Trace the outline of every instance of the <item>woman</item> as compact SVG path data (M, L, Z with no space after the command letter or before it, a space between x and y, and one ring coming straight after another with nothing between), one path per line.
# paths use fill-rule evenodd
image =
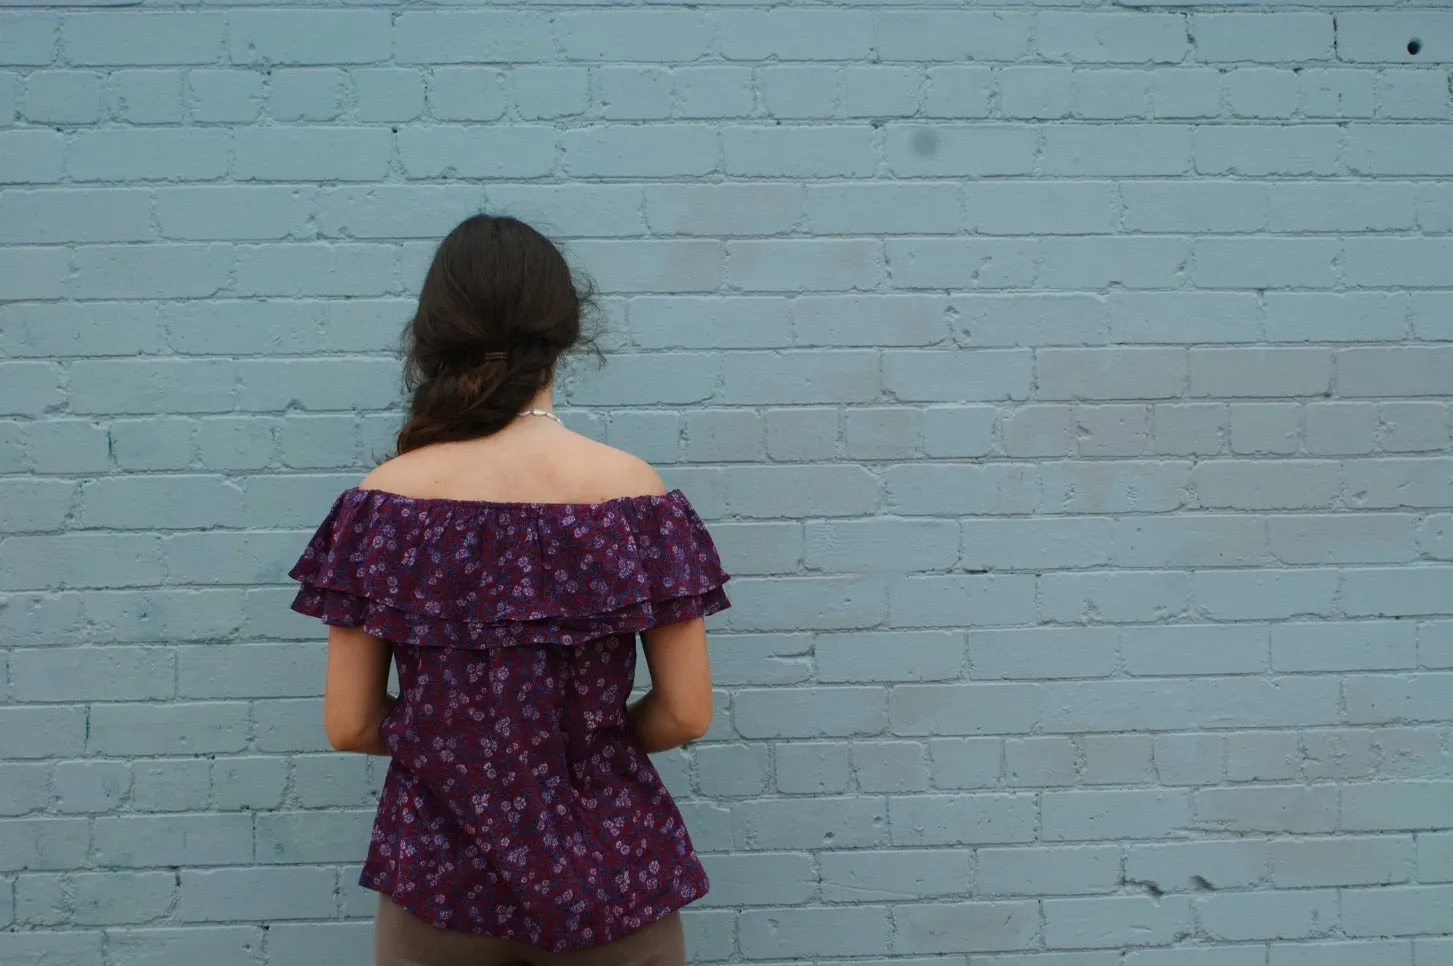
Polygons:
M702 736L712 715L704 617L729 606L713 541L690 504L638 459L566 430L552 411L552 382L559 356L582 342L582 313L587 301L555 246L517 219L480 215L460 224L437 249L409 329L406 377L413 396L395 457L340 496L290 575L303 584L293 608L329 624L324 724L334 748L392 757L360 882L381 894L374 934L378 966L493 966L497 964L679 966L686 961L678 909L706 893L708 882L676 807L647 757ZM630 705L638 632L642 635L652 687ZM391 657L401 684L397 699L386 692Z

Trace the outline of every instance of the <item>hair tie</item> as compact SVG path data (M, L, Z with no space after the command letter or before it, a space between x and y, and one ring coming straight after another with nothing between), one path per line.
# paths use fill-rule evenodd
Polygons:
M486 361L506 361L508 358L508 352L490 352L484 354L482 358Z

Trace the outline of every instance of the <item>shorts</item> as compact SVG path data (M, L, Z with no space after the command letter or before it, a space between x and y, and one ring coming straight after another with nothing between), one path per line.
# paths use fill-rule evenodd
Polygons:
M680 913L671 914L619 940L594 947L559 953L554 953L519 942L431 926L381 895L375 925L375 966L686 966L684 935Z

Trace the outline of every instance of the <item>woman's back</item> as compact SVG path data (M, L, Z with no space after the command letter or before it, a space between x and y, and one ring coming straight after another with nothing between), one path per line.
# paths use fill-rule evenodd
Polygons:
M680 491L589 501L509 501L409 495L361 486L342 493L292 574L303 583L294 608L390 643L401 686L398 701L379 728L391 762L361 882L427 923L563 951L621 939L705 894L709 884L681 819L633 727L627 704L636 666L635 634L700 618L725 607L724 575L706 529Z
M406 381L412 393L396 456L339 496L290 574L302 584L292 607L330 624L325 726L334 747L391 757L361 882L383 895L378 925L380 962L443 962L424 949L448 933L477 962L538 961L510 943L558 952L611 945L606 962L632 957L646 933L660 963L680 963L679 908L705 894L708 883L677 809L647 755L699 737L709 724L711 700L702 618L730 606L721 586L728 580L704 524L681 491L667 491L656 473L636 458L567 430L553 412L552 382L560 354L581 342L582 295L553 245L517 221L476 215L441 243L408 330ZM631 705L638 634L644 641L653 687ZM390 660L398 671L400 694L386 693Z

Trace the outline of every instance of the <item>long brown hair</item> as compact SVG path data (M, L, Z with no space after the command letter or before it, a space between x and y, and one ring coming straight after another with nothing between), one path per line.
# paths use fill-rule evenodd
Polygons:
M480 214L466 219L445 237L435 254L420 293L417 311L405 330L405 385L410 394L409 413L396 441L399 454L434 443L484 437L503 429L551 379L560 356L570 349L593 345L582 320L593 303L589 286L573 276L560 251L534 228L512 217Z

